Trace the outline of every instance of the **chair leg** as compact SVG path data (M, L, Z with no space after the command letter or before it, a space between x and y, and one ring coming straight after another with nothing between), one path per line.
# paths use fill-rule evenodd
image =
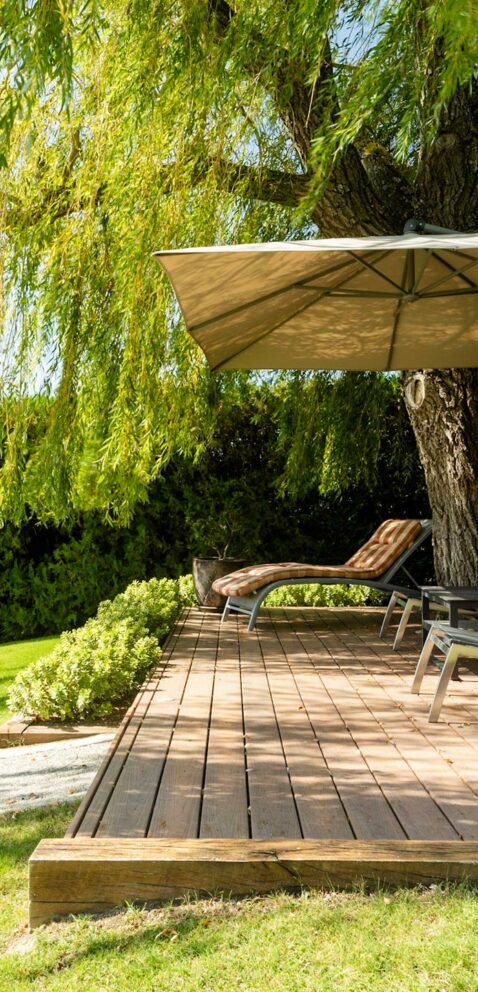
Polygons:
M393 650L397 650L402 640L412 611L418 603L413 599L408 599L405 604L395 638L393 646Z
M259 612L263 599L258 596L252 607L250 618L248 625L248 631L250 632L254 630Z
M458 645L451 645L448 650L433 701L430 710L428 718L429 722L437 722L448 686L450 680L456 665L458 656L463 653L463 649Z
M391 621L392 617L399 595L397 592L393 592L389 601L387 609L385 613L379 635L380 637L384 637L387 631Z
M416 668L413 682L410 691L415 694L419 694L424 675L435 645L432 638L433 630L433 625L429 630L427 638L423 646Z
M258 609L254 608L251 613L250 618L248 624L248 631L250 632L254 630L255 628L258 613Z
M225 604L221 618L221 623L224 622L228 619L230 613L229 598L230 597L228 597Z

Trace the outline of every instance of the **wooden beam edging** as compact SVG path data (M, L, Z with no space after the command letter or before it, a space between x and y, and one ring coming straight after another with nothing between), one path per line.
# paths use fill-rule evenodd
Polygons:
M399 841L308 841L200 840L85 838L43 839L30 858L30 925L34 927L58 917L81 912L102 912L128 901L144 903L175 899L188 893L209 896L214 893L228 896L270 892L283 888L347 888L360 883L373 887L381 883L389 885L427 885L441 880L478 882L478 842L405 840Z

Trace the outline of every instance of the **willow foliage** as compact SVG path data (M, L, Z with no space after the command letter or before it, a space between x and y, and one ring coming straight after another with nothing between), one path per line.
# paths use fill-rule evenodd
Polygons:
M3 138L0 179L2 247L2 300L1 387L4 416L0 486L0 515L19 520L27 504L41 518L61 519L79 508L100 507L124 523L175 450L199 456L214 425L215 410L243 390L244 377L227 374L212 382L199 351L184 332L172 293L151 257L153 249L303 236L327 225L322 209L336 164L352 144L378 142L390 173L405 161L404 174L413 167L419 142L432 141L444 101L475 76L478 12L472 0L433 3L398 0L378 4L352 0L254 0L102 0L5 0L0 15L0 122ZM323 452L322 486L340 484L347 422L357 424L343 392L345 419L321 431L309 416L303 433L320 430L315 450ZM377 426L381 381L368 378L352 388L373 394L371 438ZM302 464L296 446L289 464ZM446 56L437 64L437 45Z

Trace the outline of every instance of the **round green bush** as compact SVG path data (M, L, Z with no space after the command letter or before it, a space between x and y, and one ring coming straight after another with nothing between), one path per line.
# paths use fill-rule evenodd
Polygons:
M177 581L152 579L148 582L133 582L113 600L101 602L96 617L77 630L64 632L53 652L22 671L11 686L9 697L9 707L40 720L57 719L61 721L106 716L127 699L141 684L147 672L160 661L161 653L159 644L168 634L188 593L188 583L183 583L183 595Z
M97 612L97 619L104 627L109 627L125 619L132 617L143 625L149 633L161 641L166 637L179 612L182 601L177 580L154 578L148 581L134 581L121 593L112 600L106 600L100 603Z
M161 652L156 639L148 635L146 628L129 618L106 628L95 618L76 631L64 633L51 654L30 666L18 675L10 690L9 707L43 720L56 719L63 721L94 716L103 717L110 713L140 684L149 668L160 661Z

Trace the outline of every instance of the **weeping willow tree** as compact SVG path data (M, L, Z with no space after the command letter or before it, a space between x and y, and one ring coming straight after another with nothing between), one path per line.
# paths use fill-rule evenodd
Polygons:
M200 354L183 331L174 299L151 259L152 249L303 236L316 231L325 236L400 233L407 218L418 214L429 222L464 230L478 228L478 10L473 0L343 0L110 0L4 0L0 17L0 90L3 301L2 402L4 413L1 506L3 517L17 518L25 505L56 519L78 506L100 506L123 521L176 449L198 456L206 443L216 407L241 388L241 378L228 375L211 381ZM474 370L427 371L404 376L403 387L425 472L434 519L437 575L443 581L478 584L478 375ZM300 438L319 439L324 485L341 485L351 433L330 428L326 439L315 427L318 410L308 376L292 379L300 402ZM349 375L336 388L346 410L363 410L363 391ZM304 470L304 443L291 448L290 479ZM38 429L32 395L44 401L45 429ZM386 391L376 376L364 379L375 400ZM349 425L364 437L362 419L351 415Z

